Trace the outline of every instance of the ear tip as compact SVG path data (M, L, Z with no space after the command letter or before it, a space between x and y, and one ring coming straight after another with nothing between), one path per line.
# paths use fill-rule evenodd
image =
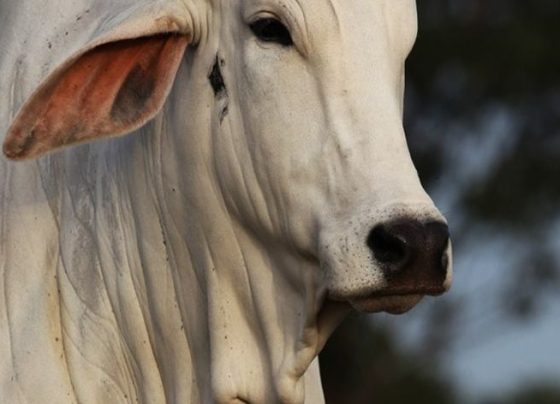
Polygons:
M14 161L28 159L30 156L29 149L25 147L24 148L25 144L22 145L21 143L17 142L17 138L11 137L13 136L8 135L7 139L4 141L2 149L4 156L11 160L16 160Z
M11 160L20 160L24 157L23 156L12 148L9 144L5 143L4 142L3 149L3 153L5 157Z

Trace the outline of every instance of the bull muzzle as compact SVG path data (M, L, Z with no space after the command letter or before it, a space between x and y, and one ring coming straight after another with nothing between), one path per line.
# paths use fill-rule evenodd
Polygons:
M431 206L423 206L416 209L390 209L381 211L367 211L359 214L361 219L353 219L339 220L328 229L323 236L320 254L321 265L326 274L329 296L333 300L346 301L360 311L375 312L384 311L396 314L408 311L426 295L437 296L448 290L451 283L451 246L449 229L442 216Z

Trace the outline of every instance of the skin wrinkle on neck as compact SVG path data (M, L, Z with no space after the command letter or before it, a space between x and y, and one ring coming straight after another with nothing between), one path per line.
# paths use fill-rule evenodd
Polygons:
M223 210L225 205L219 201L218 194L212 191L209 192L216 198L214 203L206 204L207 208L214 206L217 213L211 215L207 214L189 219L195 220L194 225L189 226L189 229L200 229L197 233L204 233L203 237L194 237L206 240L203 244L192 250L193 246L188 248L192 251L190 256L201 256L200 251L205 249L208 251L212 251L211 245L219 245L221 251L238 251L237 258L223 258L218 250L217 255L211 254L212 259L203 264L205 268L200 267L201 263L200 260L196 261L191 260L189 266L191 269L184 267L175 269L182 272L188 272L192 271L197 274L206 273L204 274L212 273L213 269L221 268L220 272L230 273L231 270L225 270L225 266L237 265L239 270L245 273L249 281L247 288L243 288L250 294L246 297L249 304L262 310L257 315L253 324L249 323L245 326L253 330L268 330L270 336L276 335L276 331L270 332L277 326L271 327L271 322L264 319L271 314L266 310L262 309L265 306L259 302L255 302L256 298L254 294L255 290L251 286L254 277L253 273L258 273L264 270L274 274L284 273L282 269L278 268L270 268L270 265L276 260L266 254L259 253L266 250L261 246L255 245L254 239L245 235L242 242L239 235L232 237L223 235L223 228L227 228L233 225L236 229L234 234L241 232L246 235L246 231L234 220ZM296 348L303 351L316 353L319 348L315 347L308 348L309 343L302 340L298 343L293 342L284 349L285 353L291 355L292 350ZM201 180L195 182L194 186L199 189L199 192L192 192L191 195L202 194L207 195L210 189L216 190L215 186L207 187L212 181ZM305 329L309 324L314 322L309 320L303 322L299 331L295 330L294 331L286 330L287 335L298 335L303 339L305 335ZM263 362L271 367L273 361L271 357L271 352L278 351L278 347L274 345L265 344L266 349L264 355L270 358ZM280 377L279 371L284 372L279 368L275 372L270 367L268 371L267 384L272 383L273 375ZM168 218L164 218L164 225L166 229L170 226L175 227L178 222L175 220L167 221L173 217L169 216ZM261 262L262 264L253 265L246 258L247 254L252 257L252 261L261 254L263 256L255 262ZM172 240L168 240L168 244L167 249L173 251L176 243ZM296 367L304 370L310 363L304 364L299 359L297 362L302 363ZM193 202L183 202L184 206L195 206L199 203ZM295 374L302 371L295 371L288 368L284 371ZM188 239L182 238L182 244L186 245L190 245ZM293 363L293 360L287 360L281 359L280 363ZM165 166L165 161L160 161L152 165L157 166L161 164ZM308 363L313 359L313 355L306 355ZM236 246L233 248L225 247L224 242ZM211 223L204 224L200 222L211 218ZM268 298L275 295L268 292L263 295ZM215 328L208 325L207 328L211 334ZM172 211L172 207L166 203L167 211ZM223 280L228 285L232 284L231 280ZM177 193L163 193L167 195L175 196ZM212 344L221 339L211 339ZM206 282L214 282L206 276ZM222 229L221 231L215 231L216 226ZM244 316L245 321L248 321L250 317ZM312 312L307 315L312 316L316 314ZM310 291L309 296L313 295L314 291ZM259 343L259 338L254 337L254 339ZM286 302L278 302L281 306ZM265 341L271 341L268 337ZM259 402L258 397L254 401ZM219 277L216 282L220 283ZM184 231L179 228L179 232ZM161 135L165 137L170 135ZM166 200L165 197L162 202Z

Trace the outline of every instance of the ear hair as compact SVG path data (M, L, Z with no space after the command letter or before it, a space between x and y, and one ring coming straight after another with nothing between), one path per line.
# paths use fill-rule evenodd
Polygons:
M35 158L63 146L76 144L103 137L124 135L140 127L155 116L162 107L171 88L177 71L190 38L185 35L173 33L164 33L143 37L119 40L99 45L72 59L51 74L23 106L11 126L4 142L3 151L8 158L17 160Z

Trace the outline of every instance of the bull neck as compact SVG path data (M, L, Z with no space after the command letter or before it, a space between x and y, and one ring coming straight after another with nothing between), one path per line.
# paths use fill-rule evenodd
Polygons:
M318 366L316 357L333 330L347 312L347 306L326 302L317 262L312 259L305 259L274 240L260 238L227 212L218 197L187 203L187 206L204 208L204 214L189 215L188 233L183 234L192 258L179 270L195 273L198 280L204 280L200 290L205 295L207 306L205 356L209 361L210 367L194 362L195 373L201 378L209 377L209 386L213 400L220 402L267 402L310 403L323 402ZM196 195L210 195L212 191L199 189Z

